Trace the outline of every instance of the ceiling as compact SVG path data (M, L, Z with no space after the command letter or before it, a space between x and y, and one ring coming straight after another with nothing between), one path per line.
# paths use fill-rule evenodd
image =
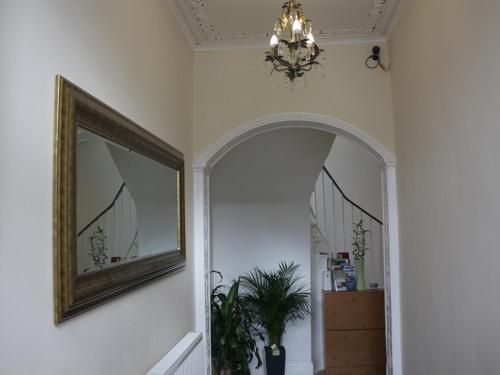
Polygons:
M210 178L212 197L215 203L262 203L290 201L301 199L308 200L314 188L314 184L326 158L330 152L335 135L318 130L299 128L290 128L271 131L256 136L238 145L221 158L214 167Z
M167 0L170 7L178 23L195 49L213 49L247 47L266 47L270 38L275 20L280 16L283 0ZM302 0L303 10L307 18L312 20L316 40L325 44L330 43L364 41L383 41L391 30L398 14L398 9L405 0Z

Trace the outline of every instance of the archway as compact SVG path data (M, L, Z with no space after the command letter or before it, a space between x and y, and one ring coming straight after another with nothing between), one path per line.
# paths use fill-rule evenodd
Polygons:
M210 374L210 325L209 306L210 284L209 280L211 247L210 230L210 206L209 181L212 168L222 156L242 142L255 136L272 130L288 128L306 128L320 130L345 137L365 148L384 165L381 173L383 192L384 236L383 234L386 312L386 342L388 375L402 375L401 350L401 319L399 277L399 247L396 179L396 161L394 156L379 142L362 130L335 118L311 113L281 113L258 119L236 128L211 145L193 164L194 186L194 240L195 272L195 318L197 331L202 332L206 349L205 362L208 374Z

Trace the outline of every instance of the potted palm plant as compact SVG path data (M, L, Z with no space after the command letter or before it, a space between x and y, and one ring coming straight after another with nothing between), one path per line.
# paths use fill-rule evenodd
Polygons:
M302 281L302 277L297 275L296 272L299 266L291 262L281 262L276 270L267 271L257 268L241 277L241 282L245 289L242 299L254 317L256 323L266 331L267 341L265 348L266 354L266 371L268 375L284 375L286 352L282 344L282 339L285 332L287 323L303 319L310 313L310 295Z
M255 355L257 361L257 368L259 368L262 364L255 338L259 337L263 340L261 332L256 327L249 310L246 307L239 295L239 280L233 282L233 283L226 294L227 286L220 285L213 289L211 296L211 344L213 373L219 375L250 375L249 365ZM220 275L222 281L222 275L216 271L212 271Z

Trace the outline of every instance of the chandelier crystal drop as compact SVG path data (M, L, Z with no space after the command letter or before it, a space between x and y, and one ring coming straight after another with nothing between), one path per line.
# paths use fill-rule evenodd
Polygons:
M293 0L288 0L282 7L282 15L276 22L274 26L274 32L270 40L270 50L266 52L265 62L270 61L273 65L272 71L284 72L287 78L292 82L297 78L303 77L305 73L309 71L314 67L320 64L316 60L323 50L316 45L312 31L312 24L310 20L305 18L300 4Z

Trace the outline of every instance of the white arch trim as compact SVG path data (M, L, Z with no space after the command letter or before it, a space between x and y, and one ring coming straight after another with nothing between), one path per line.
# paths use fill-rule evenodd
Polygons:
M316 129L344 136L363 146L378 159L394 165L396 161L393 155L379 142L364 131L336 118L313 113L297 112L275 114L252 121L234 129L223 136L216 142L210 145L195 162L193 166L196 169L208 167L212 167L223 155L240 143L258 134L279 128L302 127Z
M203 333L205 348L206 346L205 363L208 375L211 371L210 362L209 328L209 304L210 286L209 282L210 262L210 221L209 181L211 170L220 158L239 144L259 134L278 129L299 127L319 130L343 136L364 147L375 157L383 163L382 174L384 226L384 259L386 311L386 332L388 367L387 375L402 375L401 320L399 250L396 173L396 159L384 146L364 131L336 118L312 113L293 112L276 114L249 122L227 133L216 142L209 146L193 164L194 186L194 235L195 291L195 316L196 330Z

